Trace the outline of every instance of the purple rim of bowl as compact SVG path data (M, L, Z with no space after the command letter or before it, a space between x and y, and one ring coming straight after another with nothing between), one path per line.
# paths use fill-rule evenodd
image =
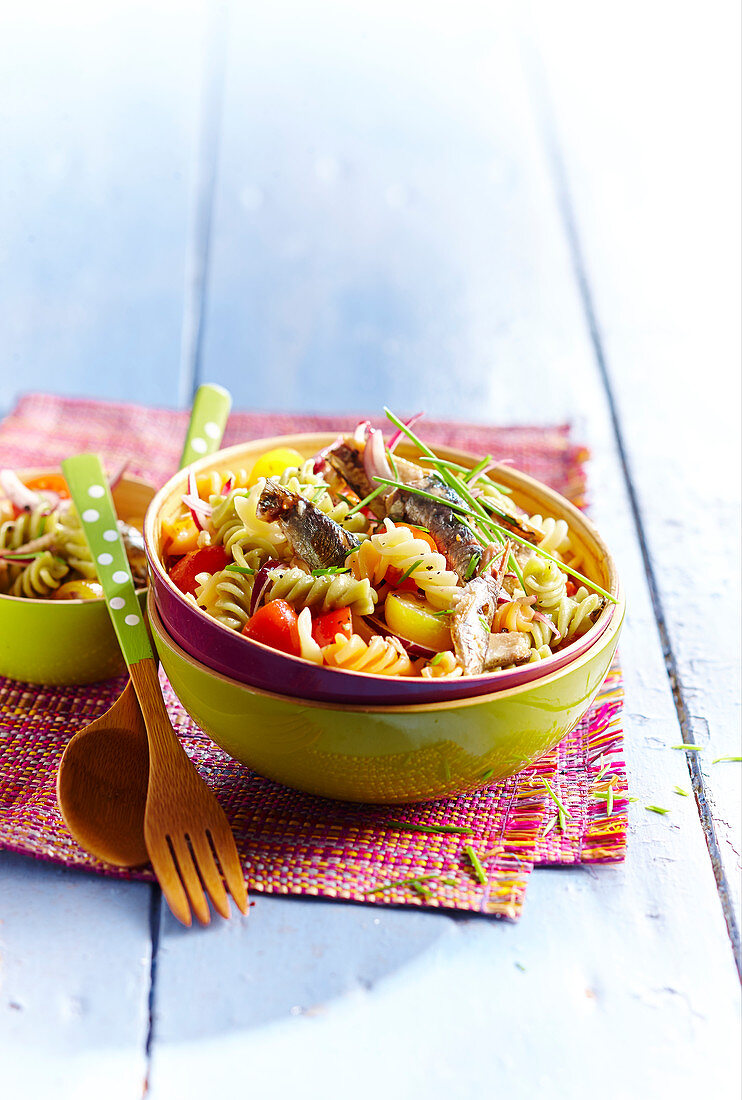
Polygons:
M165 582L153 564L150 548L146 546L154 597L163 624L176 643L188 654L219 673L243 683L267 691L320 701L354 704L395 705L444 701L487 694L520 686L559 670L586 652L607 629L616 605L575 643L551 657L504 672L452 679L427 679L373 675L321 666L286 654L248 638L221 624L193 605L169 582Z

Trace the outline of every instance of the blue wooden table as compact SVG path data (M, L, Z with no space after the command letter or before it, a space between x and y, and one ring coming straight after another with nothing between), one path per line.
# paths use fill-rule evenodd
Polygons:
M221 381L241 408L346 412L395 407L494 423L569 421L592 450L590 497L595 520L616 554L630 601L622 648L627 697L625 725L632 803L628 857L622 866L536 871L519 925L459 916L260 896L247 918L187 931L175 923L150 885L111 881L0 853L0 1085L3 1096L169 1100L227 1094L449 1098L494 1093L515 1097L739 1096L740 764L712 762L739 751L739 11L730 3L696 9L631 0L615 10L592 4L275 3L271 5L77 3L27 4L4 16L0 44L0 411L30 389L183 407L199 380ZM673 751L683 741L704 747L698 754Z

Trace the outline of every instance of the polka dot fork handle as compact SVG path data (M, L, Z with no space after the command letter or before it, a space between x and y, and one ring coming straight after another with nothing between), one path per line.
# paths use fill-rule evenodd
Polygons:
M208 454L212 453L219 448L231 406L231 397L227 390L214 384L206 384L199 387L194 398L189 426L179 466L182 469Z
M153 655L148 633L142 618L124 546L117 525L117 519L107 479L97 455L84 453L65 460L61 466L81 521L123 655L128 666Z

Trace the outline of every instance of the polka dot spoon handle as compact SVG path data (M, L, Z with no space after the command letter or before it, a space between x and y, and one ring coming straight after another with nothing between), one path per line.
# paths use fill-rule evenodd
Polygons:
M117 519L108 483L97 454L82 454L63 461L62 467L89 546L124 658L129 666L153 654L147 630L143 622L124 546L117 525Z
M227 888L243 914L247 908L246 888L235 841L223 810L185 753L175 733L164 703L155 659L140 611L117 523L108 484L97 455L77 455L61 465L82 524L144 719L149 747L149 772L144 820L144 842L156 876L174 915L185 924L191 924L193 911L203 925L211 920L207 896L222 916L230 917Z
M180 470L219 448L231 406L231 397L227 390L214 384L206 384L199 387L194 398L190 422L179 466Z

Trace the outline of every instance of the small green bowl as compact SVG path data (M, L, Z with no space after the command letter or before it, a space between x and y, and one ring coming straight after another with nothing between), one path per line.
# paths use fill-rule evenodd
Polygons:
M37 684L56 686L91 683L122 674L126 669L104 599L55 601L51 599L31 599L0 595L0 676ZM155 489L139 479L122 478L113 493L117 514L123 518L144 516ZM21 471L21 476L57 472L49 470ZM146 604L146 588L138 593L143 612Z
M268 779L316 795L355 802L390 804L438 799L476 789L521 770L550 750L578 723L601 686L613 656L625 613L621 599L607 629L587 652L549 676L511 689L465 699L405 706L336 704L289 697L260 690L216 672L186 653L167 633L150 590L147 607L153 638L163 667L178 698L199 727L230 755Z

